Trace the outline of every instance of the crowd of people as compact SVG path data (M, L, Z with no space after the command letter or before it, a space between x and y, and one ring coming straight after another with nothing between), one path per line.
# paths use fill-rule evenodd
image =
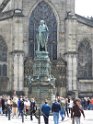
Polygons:
M93 98L85 97L81 99L81 104L84 110L88 110L86 109L90 110L93 110Z
M37 109L36 103L34 99L35 98L28 99L28 97L19 96L21 97L14 96L12 97L4 95L5 96L0 96L0 114L2 115L6 115L7 116L9 108L10 108L11 112L11 116L12 118L21 116L23 114L27 117L28 114L30 114L31 121L32 119L33 121L32 114L36 115L35 112Z
M81 112L83 116L85 119L85 115L83 109L81 105L81 100L79 99L74 99L74 100L70 98L66 99L68 98L64 99L66 98L56 98L54 102L53 102L51 107L49 106L47 101L44 102L46 103L42 105L41 110L43 114L45 124L49 124L48 121L50 109L52 111L53 115L54 124L59 124L59 114L61 117L62 121L64 120L66 116L69 117L71 117L72 121L72 124L80 124L80 120L81 114Z
M81 114L85 117L85 115L83 109L93 109L93 98L89 99L90 98L76 99L72 99L70 96L69 98L57 97L51 104L50 106L48 99L47 101L47 99L42 103L40 107L41 113L42 114L44 118L44 122L45 124L49 124L49 119L50 113L52 113L54 124L59 124L59 116L60 116L62 121L64 121L65 117L72 118L72 124L80 124L80 120ZM39 119L38 110L37 104L34 98L31 98L31 99L25 96L24 98L23 96L17 97L16 95L12 97L4 95L2 96L0 96L0 114L3 115L4 115L8 116L9 109L11 112L11 118L22 116L22 114L24 114L26 118L28 114L29 116L30 114L30 119L33 120L33 115L38 119Z

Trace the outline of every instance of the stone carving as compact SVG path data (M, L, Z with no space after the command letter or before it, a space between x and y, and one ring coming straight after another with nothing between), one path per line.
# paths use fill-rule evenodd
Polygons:
M47 51L47 45L49 33L47 25L46 25L44 20L42 20L41 19L40 24L38 28L37 41L37 50L40 51Z

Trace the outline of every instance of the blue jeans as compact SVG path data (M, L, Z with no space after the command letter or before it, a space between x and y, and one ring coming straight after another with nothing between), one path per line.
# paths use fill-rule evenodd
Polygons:
M0 114L2 114L2 107L0 107Z
M60 113L61 119L64 120L65 116L65 111L63 107L62 106Z
M59 122L59 112L53 112L53 116L54 124L58 124Z

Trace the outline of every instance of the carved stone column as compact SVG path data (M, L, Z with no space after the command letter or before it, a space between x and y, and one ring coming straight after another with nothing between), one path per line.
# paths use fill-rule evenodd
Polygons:
M71 92L75 94L72 94L76 96L74 97L78 97L77 90L78 92L77 79L77 53L72 53L68 55L67 64L68 62L67 67L67 72L68 74L67 75L68 79L67 77L68 87L68 91L70 91Z
M12 24L13 28L12 34L13 36L13 49L12 54L13 52L12 56L13 54L13 61L14 59L13 64L13 76L14 74L13 78L14 76L13 83L13 90L19 91L19 92L24 90L24 63L23 65L24 61L24 50L23 35L23 16L24 18L22 11L22 0L13 0L12 3L15 13L14 14L12 22L13 26Z
M77 41L76 37L77 39L76 34L76 28L75 28L77 25L76 17L71 15L68 15L67 19L66 20L66 26L65 24L66 28L66 36L65 34L66 42L66 51L65 55L67 63L67 80L68 84L67 82L68 88L68 92L71 92L68 94L71 94L76 97L77 97L77 93L78 89L77 84L77 46L76 48L77 43L75 42Z
M18 58L17 54L13 54L15 55L13 56L14 58L14 62L13 60L14 64L13 69L14 73L14 77L13 82L14 80L13 85L13 90L17 91L18 89Z
M23 91L24 85L24 56L25 55L21 54L19 56L19 91Z
M72 60L71 55L68 55L67 64L67 78L68 82L67 80L68 84L68 91L71 91L72 89Z
M24 56L23 52L19 51L21 52L17 51L15 51L13 54L13 64L14 62L13 67L14 76L13 81L14 81L13 84L13 90L18 91L23 91L24 85L23 86L24 82Z

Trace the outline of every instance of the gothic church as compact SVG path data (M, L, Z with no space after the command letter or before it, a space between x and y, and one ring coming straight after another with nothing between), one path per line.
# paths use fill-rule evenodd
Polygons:
M24 92L26 93L30 91L31 82L31 78L33 71L32 69L35 52L37 46L36 42L36 38L37 28L41 19L45 20L46 23L49 29L48 49L49 55L51 61L52 69L52 73L56 79L56 94L59 95L64 96L73 94L81 96L92 96L93 94L93 37L93 21L90 20L75 13L75 0L0 0L0 93L6 93L11 92L15 90L19 92Z

